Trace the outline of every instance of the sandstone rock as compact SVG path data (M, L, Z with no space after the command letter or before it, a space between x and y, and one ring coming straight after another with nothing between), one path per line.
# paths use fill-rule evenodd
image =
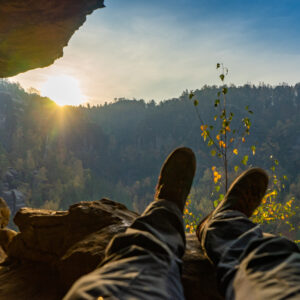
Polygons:
M127 227L132 221L136 217L135 213L128 211L124 205L103 198L101 201L87 202L82 202L72 205L68 211L56 211L25 208L19 210L14 219L15 224L19 227L20 232L11 243L8 252L9 256L24 260L28 260L56 264L60 258L64 256L68 249L91 234L96 232L110 225L118 224L119 229Z
M16 178L17 178L19 174L18 173L15 169L11 168L9 168L5 174L4 176L5 180L10 186L12 185L14 180L16 180ZM11 99L10 101L12 101Z
M23 194L23 193L16 189L11 190L7 190L7 188L6 188L2 190L1 195L3 197L7 204L10 210L12 216L14 216L19 209L25 206L25 198Z
M0 78L13 76L17 74L31 69L43 67L51 65L55 60L63 55L63 49L68 43L73 34L85 21L87 15L92 13L95 9L103 7L104 0L77 0L73 1L69 0L26 0L22 1L16 0L2 0L0 8Z
M17 232L13 230L6 228L2 229L0 229L0 246L5 253L7 252L8 248L8 247L13 239L17 234ZM1 262L1 257L0 260Z
M216 275L214 267L203 253L200 246L199 242L195 234L187 234L186 236L187 244L185 254L183 258L183 266L182 281L184 289L186 299L189 300L203 299L206 300L220 300L224 298L218 293L216 282Z
M10 210L7 204L3 198L0 198L0 228L4 228L8 225L10 216Z
M25 198L22 192L17 189L16 190L18 180L20 179L20 173L14 169L10 167L4 175L1 183L0 196L2 196L6 202L10 210L12 216L14 216L16 213L20 208L25 206Z
M57 273L48 266L43 264L39 264L30 262L25 262L21 264L15 264L0 267L0 280L1 284L0 295L0 300L21 300L19 299L28 300L61 300L65 293L61 288L57 277Z
M4 262L7 258L6 252L4 251L2 247L0 247L0 264ZM1 271L1 266L0 268L0 273Z
M0 270L0 279L1 283L0 298L10 300L22 298L27 299L61 299L76 279L85 274L95 269L103 259L106 246L115 234L123 231L130 225L137 215L133 212L127 210L125 206L107 199L92 202L81 202L70 207L68 211L56 211L22 208L15 217L15 222L21 231L12 239L7 252L8 258ZM208 260L201 251L197 239L194 235L187 235L187 247L184 259L182 280L186 295L186 299L222 299L217 292L214 269ZM33 274L29 279L24 277L31 273ZM19 293L20 289L24 289L23 294ZM51 293L47 294L50 286ZM18 291L15 295L14 290Z
M4 199L10 208L13 210L14 196L11 190L6 190L2 192L1 195Z
M16 189L13 189L12 191L14 198L14 205L15 213L21 208L25 206L25 198L22 192Z

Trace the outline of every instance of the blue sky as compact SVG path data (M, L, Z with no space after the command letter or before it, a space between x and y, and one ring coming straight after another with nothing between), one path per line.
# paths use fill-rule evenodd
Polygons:
M205 84L219 84L215 67L216 62L223 62L229 69L228 83L239 85L249 82L256 84L263 82L274 85L284 82L294 84L300 81L300 37L300 1L296 0L225 0L154 0L150 1L140 0L110 0L105 2L106 8L95 11L74 35L64 53L64 57L48 68L33 70L17 76L12 80L17 80L26 88L31 86L40 89L49 78L62 74L73 77L78 80L84 98L91 103L101 103L112 100L116 97L139 98L161 100L179 96L183 90L200 88Z

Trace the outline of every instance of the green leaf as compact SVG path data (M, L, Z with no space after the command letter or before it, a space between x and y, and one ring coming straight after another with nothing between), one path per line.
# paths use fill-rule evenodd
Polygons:
M249 110L248 113L253 114L253 111Z
M189 93L189 97L190 101L194 96L194 93L191 91L190 95Z
M277 166L279 163L277 159L275 159L274 162Z
M256 149L257 148L253 145L251 146L252 154L255 155Z
M242 163L245 165L247 165L248 159L249 158L248 155L245 155L242 160Z
M220 101L219 99L216 99L214 105L216 107L219 105Z
M215 156L216 154L216 150L211 150L211 152L210 152L212 156Z
M236 165L235 167L234 165L234 171L237 172L239 168L240 167Z
M217 192L221 191L220 190L220 186L215 186L216 193Z
M198 100L194 100L194 106L197 106L199 104Z
M225 87L225 88L222 89L222 92L224 95L227 94L228 90L229 89Z
M219 98L221 94L220 90L217 94L217 95Z
M211 125L209 126L210 130L213 130L214 127Z
M225 76L226 75L222 74L219 76L222 81L224 81L225 77Z
M217 69L220 68L220 63L217 63L216 67Z
M209 147L213 145L213 142L211 138L208 142L208 145Z
M275 171L275 166L273 166L270 168L274 173Z
M219 202L220 201L216 200L213 202L214 207L216 208Z
M224 197L224 196L225 195L221 194L219 195L219 199L217 200L222 201Z
M245 110L249 111L247 110L249 110L249 106L247 105L245 108Z

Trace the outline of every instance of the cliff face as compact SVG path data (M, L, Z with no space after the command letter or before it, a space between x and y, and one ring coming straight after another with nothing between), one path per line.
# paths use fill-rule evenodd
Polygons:
M63 49L68 43L73 34L85 21L87 15L92 13L95 9L103 7L104 0L49 0L26 0L22 1L16 0L0 0L0 78L9 77L31 69L49 66L58 58L63 55Z
M104 257L104 251L108 243L116 233L124 231L133 221L137 214L128 210L125 206L107 199L103 199L99 201L77 203L71 206L68 211L56 211L22 208L16 215L14 221L20 230L20 234L7 229L0 230L0 256L0 260L4 261L0 267L0 279L1 283L0 298L8 300L27 299L37 300L42 299L57 300L62 298L76 279L94 270ZM217 292L214 270L210 263L200 250L197 238L193 235L188 235L186 252L184 258L182 281L184 287L186 299L222 299Z

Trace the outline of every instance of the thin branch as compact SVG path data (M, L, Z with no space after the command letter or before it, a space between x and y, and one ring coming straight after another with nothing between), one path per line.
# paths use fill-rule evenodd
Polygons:
M221 147L219 147L215 141L211 136L209 131L207 131L207 135L212 142L213 142L213 146L215 147L218 152L219 153L223 156L224 154ZM194 106L196 113L197 116L201 124L202 125L204 126L205 124L202 119L197 107L194 104Z

